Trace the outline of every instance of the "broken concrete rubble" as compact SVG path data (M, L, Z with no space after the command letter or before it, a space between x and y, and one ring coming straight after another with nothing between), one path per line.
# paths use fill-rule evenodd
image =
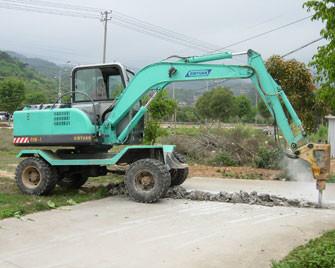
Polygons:
M301 208L317 208L318 204L301 199L290 199L283 197L275 195L263 193L257 193L255 190L249 193L244 191L230 193L228 192L222 191L218 193L207 192L205 191L193 190L187 191L184 187L180 186L170 187L166 195L166 198L179 199L184 199L200 201L211 201L233 203L241 203L253 205L272 206L298 207ZM119 195L127 195L127 191L124 184L120 183L121 184L110 184L106 186L112 196Z

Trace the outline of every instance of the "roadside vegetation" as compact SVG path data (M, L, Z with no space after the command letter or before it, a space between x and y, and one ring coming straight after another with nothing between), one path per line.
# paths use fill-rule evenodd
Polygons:
M282 153L275 142L273 137L265 134L262 130L242 125L237 125L236 127L230 128L207 128L171 129L169 135L160 138L158 142L165 144L176 144L178 152L186 155L191 162L199 164L205 164L215 166L251 166L257 168L261 168L278 169Z
M282 260L278 262L273 261L272 268L331 268L335 267L335 231L331 231L324 234L320 237L309 241L306 245L300 246L295 249L291 252Z
M13 178L0 177L0 220L9 217L17 217L19 218L27 214L39 211L57 208L57 207L73 205L83 202L99 199L109 196L108 188L106 187L97 180L94 181L100 186L85 186L79 190L71 191L65 191L57 187L55 191L49 196L38 196L22 195L17 188ZM111 178L110 182L113 182L114 178ZM103 181L106 181L105 177Z

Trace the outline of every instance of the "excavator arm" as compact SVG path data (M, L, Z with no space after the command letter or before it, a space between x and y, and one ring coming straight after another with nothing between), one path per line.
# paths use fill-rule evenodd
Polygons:
M181 58L177 61L173 62L162 61L148 66L139 71L130 83L123 91L119 97L112 111L104 122L100 127L99 134L102 137L105 144L122 144L147 111L147 107L157 92L164 89L169 84L175 82L201 80L232 79L251 79L257 91L269 110L288 145L291 156L305 160L310 164L314 177L317 181L317 187L320 192L325 188L325 180L329 177L330 163L330 154L329 145L325 144L317 144L307 143L302 123L283 90L275 81L268 72L261 55L252 50L242 53L238 53L234 54L229 52L218 53L209 55ZM117 135L116 130L117 126L137 102L151 91L155 92L153 96L146 105L142 106L129 122L122 132ZM208 64L208 62L230 59L240 54L247 54L248 58L248 64L244 65Z

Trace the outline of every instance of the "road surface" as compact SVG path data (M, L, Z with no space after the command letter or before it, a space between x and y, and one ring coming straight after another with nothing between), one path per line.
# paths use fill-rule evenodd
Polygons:
M7 219L0 222L0 268L32 267L37 268L65 267L70 268L97 267L101 268L124 267L200 267L270 267L271 260L283 258L290 250L329 229L335 229L335 209L305 209L282 207L267 207L252 205L165 199L156 204L142 204L131 202L125 197L111 197L102 200L90 202L70 207L28 215L23 220L15 219ZM285 189L286 184L258 181L236 181L217 179L198 179L189 179L185 185L187 189L209 190L214 191L236 189L261 189L265 192L273 191L277 194ZM296 194L303 193L295 183L291 183L292 189L296 189ZM334 195L328 193L328 201Z

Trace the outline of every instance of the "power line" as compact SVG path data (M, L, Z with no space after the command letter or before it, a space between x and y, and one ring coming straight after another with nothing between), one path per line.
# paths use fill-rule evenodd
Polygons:
M44 6L57 8L64 9L68 9L72 10L90 12L99 13L103 11L103 9L99 9L91 7L79 5L72 4L61 2L57 2L42 0L2 0L3 2L14 3L12 2L24 4Z
M282 57L284 58L285 57L292 54L297 52L311 45L324 39L324 37L321 37L305 44L302 46L300 46L300 47L290 51L281 56Z
M206 51L219 47L217 46L186 35L178 33L162 27L138 19L113 10L113 23L118 23L118 25L137 31L151 34L158 38L163 37L165 41L173 41L184 46L188 46L199 50ZM7 4L0 6L6 8L32 11L35 12L58 15L79 17L96 19L97 17L94 13L101 12L101 10L93 8L75 5L66 4L40 0L1 0ZM46 7L44 6L56 8L56 10L44 8ZM11 2L17 3L15 5Z
M212 44L208 42L205 42L196 38L185 35L165 28L145 21L132 17L117 11L113 11L116 19L117 18L126 23L130 23L139 25L140 26L150 27L152 30L161 32L169 36L175 37L187 40L208 49L213 49L213 47L217 47L217 45Z
M179 44L191 48L207 52L214 52L226 49L233 46L246 42L301 22L311 17L311 15L288 23L267 31L254 35L250 37L230 44L224 47L215 50L216 45L185 35L154 24L132 17L117 11L113 11L113 18L112 23L121 27L127 28L162 40ZM0 8L4 8L9 9L25 11L55 15L75 17L89 19L97 19L101 18L97 13L102 13L101 9L85 6L71 4L59 2L55 2L43 0L0 0ZM297 51L292 51L288 55L293 53ZM316 40L311 43L319 41L320 40ZM307 44L305 47L311 44ZM107 19L105 25L107 24Z
M305 17L280 26L264 32L257 34L247 38L230 44L223 47L222 48L211 51L211 52L215 52L223 50L230 47L235 46L242 43L252 40L257 38L279 30L293 25L299 23L312 17L312 15Z
M64 11L49 9L42 8L29 6L13 4L6 4L0 3L0 8L10 9L15 10L26 11L38 13L47 14L57 15L64 16L81 18L90 19L98 19L101 18L97 15L86 14L84 13L71 11Z

